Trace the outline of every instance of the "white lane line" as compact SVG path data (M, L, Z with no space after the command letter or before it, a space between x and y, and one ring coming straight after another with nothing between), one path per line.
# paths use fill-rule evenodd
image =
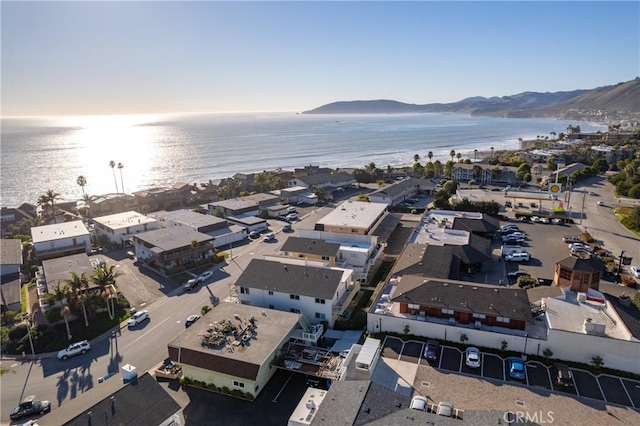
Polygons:
M168 320L168 318L166 318L163 320L154 327L150 329L132 342L125 347L128 347L134 344L138 341L143 338L147 335L152 332L162 324Z

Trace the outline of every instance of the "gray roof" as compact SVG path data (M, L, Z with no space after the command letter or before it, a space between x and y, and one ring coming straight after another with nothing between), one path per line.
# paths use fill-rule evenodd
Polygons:
M218 225L225 224L227 220L211 215L198 213L187 209L179 209L181 210L169 211L164 211L164 210L151 213L147 216L159 219L163 219L186 225L195 229L197 229L214 225Z
M406 275L402 276L392 299L393 302L409 303L438 308L449 308L453 307L455 311L461 312L478 313L493 316L507 317L516 320L532 322L532 318L529 299L525 290L463 282L427 280L419 276Z
M404 179L400 181L397 181L384 188L375 191L369 194L370 197L374 197L379 195L393 198L394 197L405 192L407 188L416 187L416 193L418 189L422 189L427 188L434 189L435 185L432 180L428 179L412 178Z
M252 259L247 267L236 282L236 287L243 287L274 291L323 299L333 299L344 272L339 270L300 265L287 264L259 259Z
M353 176L347 173L343 172L338 172L336 173L318 174L307 176L301 176L294 179L296 179L303 182L309 186L312 186L320 184L341 184L345 182L356 182Z
M312 421L311 426L325 425L328 426L353 425L356 420L361 406L365 398L371 381L337 381L333 382L329 390Z
M184 247L189 246L194 239L201 243L213 240L213 237L203 233L198 232L186 226L173 226L175 227L164 228L134 235L133 239L138 239L154 247L159 248L165 251L173 250Z
M590 272L604 272L606 268L602 261L593 258L583 259L571 256L569 256L557 262L557 264L570 269L574 270Z
M94 272L94 268L90 261L89 256L85 253L78 254L51 259L42 261L42 264L45 278L49 286L56 285L58 280L64 281L60 284L63 285L65 280L71 279L70 273L75 272L79 277L83 272L89 276ZM51 287L48 288L51 292Z
M375 383L371 383L354 424L356 426L365 425L399 411L407 409L410 405L411 398L389 389Z
M0 251L1 253L0 260L0 264L5 265L20 265L23 263L22 258L22 243L20 239L2 239L1 242L2 243Z
M459 265L459 262L454 262L454 246L431 246L415 243L409 243L397 261L396 267L391 275L402 276L407 274L433 278L456 279L458 274L451 274L454 270L453 265Z
M12 306L10 305L19 305L21 302L21 284L19 274L3 275L0 281L0 295L1 303L7 308Z
M280 250L284 252L293 252L311 254L322 256L336 257L341 245L338 243L332 243L317 239L294 237L289 237L284 243Z
M477 219L465 217L455 217L452 225L453 229L464 230L471 232L482 233L495 233L500 227L499 219L483 214L482 219Z
M66 426L76 425L80 426L125 425L160 425L180 410L180 406L148 372L130 382L110 396L95 404L64 424ZM91 418L88 413L92 413Z

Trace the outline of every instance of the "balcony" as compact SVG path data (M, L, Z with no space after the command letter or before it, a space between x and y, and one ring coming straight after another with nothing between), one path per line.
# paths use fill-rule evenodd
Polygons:
M360 284L357 280L352 285L348 287L345 293L343 293L337 303L333 305L332 310L333 314L342 314L346 309L349 305L353 299L355 295L360 289Z

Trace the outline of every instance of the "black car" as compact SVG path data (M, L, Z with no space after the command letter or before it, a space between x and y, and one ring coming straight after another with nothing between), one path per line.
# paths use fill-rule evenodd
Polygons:
M28 400L23 402L18 406L13 409L10 414L10 420L17 420L27 416L30 416L36 414L43 414L49 412L51 409L51 405L49 401Z
M571 371L566 365L562 364L555 364L556 370L557 368L556 382L559 386L566 387L573 387L574 385L573 376Z
M434 361L438 359L439 349L439 344L437 341L429 340L425 348L424 353L424 357L428 360Z

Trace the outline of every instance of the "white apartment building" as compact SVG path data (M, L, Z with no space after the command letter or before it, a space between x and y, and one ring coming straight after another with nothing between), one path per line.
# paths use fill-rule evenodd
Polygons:
M31 233L34 251L39 260L42 260L74 254L83 253L89 254L91 249L91 243L90 232L81 220L31 227Z
M110 244L123 245L130 240L131 236L137 234L159 229L158 221L154 218L134 211L129 211L100 217L93 218L94 226L94 231L98 239L105 238Z

